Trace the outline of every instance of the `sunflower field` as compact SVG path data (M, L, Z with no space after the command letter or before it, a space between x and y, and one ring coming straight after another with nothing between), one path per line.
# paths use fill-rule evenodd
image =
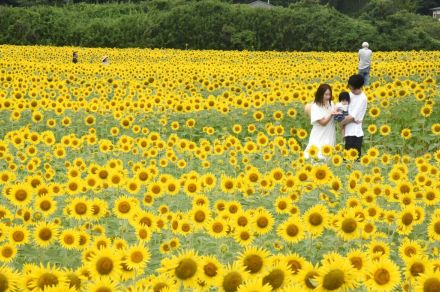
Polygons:
M321 82L332 85L334 99L344 90L349 76L356 73L357 57L355 53L208 51L141 49L95 49L64 47L25 47L1 45L0 53L0 291L152 291L156 292L187 291L440 291L440 87L440 52L375 52L371 84L364 89L368 98L368 109L363 125L365 133L362 158L355 162L356 153L344 150L340 129L335 147L323 146L326 161L304 160L303 153L312 126L303 111ZM79 53L79 63L71 63L72 51ZM103 55L109 55L109 65L100 64Z

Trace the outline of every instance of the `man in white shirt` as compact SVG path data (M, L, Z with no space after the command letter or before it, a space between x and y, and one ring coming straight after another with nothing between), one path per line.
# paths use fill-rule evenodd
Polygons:
M356 149L358 152L358 160L361 155L361 150L363 139L364 134L362 128L362 122L364 118L366 112L367 106L367 98L365 94L362 89L364 82L364 78L360 75L352 75L348 81L348 85L351 91L350 94L350 102L348 108L348 115L340 123L341 126L345 126L345 149Z
M372 52L369 48L369 44L367 42L363 42L362 45L362 49L359 50L358 55L359 62L358 69L358 74L362 76L364 79L364 85L369 85L369 78L371 67Z

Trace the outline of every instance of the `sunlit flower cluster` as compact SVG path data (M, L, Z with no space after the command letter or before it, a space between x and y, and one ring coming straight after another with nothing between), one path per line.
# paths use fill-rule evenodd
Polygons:
M440 70L432 61L440 58L440 52L408 52L404 61L397 52L376 53L371 85L365 89L369 102L364 124L364 152L357 163L357 151L345 151L340 135L336 146L310 147L310 160L304 159L303 153L311 127L302 106L311 100L319 83L328 82L333 88L333 100L346 88L345 82L356 60L353 53L311 53L243 52L65 48L0 46L0 291L214 291L382 291L440 291L440 181L440 123L438 78ZM79 51L79 64L69 63L72 50ZM109 55L110 65L100 65L100 55ZM327 159L317 161L318 151Z

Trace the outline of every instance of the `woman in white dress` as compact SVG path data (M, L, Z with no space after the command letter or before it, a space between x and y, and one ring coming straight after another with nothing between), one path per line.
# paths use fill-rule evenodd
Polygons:
M308 144L304 152L304 156L307 160L310 156L308 152L309 148L313 145L319 149L318 154L318 159L325 159L321 152L321 147L325 145L335 146L336 140L336 134L335 123L333 117L336 113L334 108L331 102L332 98L332 88L327 84L321 84L318 88L315 94L315 100L311 107L310 112L311 124L313 127L311 131Z

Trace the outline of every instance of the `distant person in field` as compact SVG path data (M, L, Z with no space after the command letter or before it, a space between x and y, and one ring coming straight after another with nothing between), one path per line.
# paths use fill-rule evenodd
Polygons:
M369 84L371 65L372 55L372 51L373 50L369 49L369 45L366 41L362 43L362 48L359 50L358 55L359 64L358 67L358 74L362 76L364 79L364 85L366 86L370 85Z
M367 106L367 97L363 91L364 79L361 75L352 75L348 81L348 85L350 89L350 102L348 108L348 115L340 123L341 126L344 127L345 145L346 150L352 149L356 149L358 153L358 160L361 155L361 147L362 147L364 132L363 134L362 123L366 112Z
M79 62L78 61L79 55L78 57L78 52L73 52L72 62L75 63Z
M108 57L109 56L104 56L102 59L102 64L104 65L108 65L109 64Z
M321 152L322 146L327 145L334 146L336 143L336 134L335 123L333 117L336 113L332 104L332 88L327 84L321 84L318 88L315 94L315 99L310 108L310 122L313 127L311 131L309 141L304 153L304 156L307 160L310 156L308 151L312 145L319 149L317 157L320 159L325 159Z

